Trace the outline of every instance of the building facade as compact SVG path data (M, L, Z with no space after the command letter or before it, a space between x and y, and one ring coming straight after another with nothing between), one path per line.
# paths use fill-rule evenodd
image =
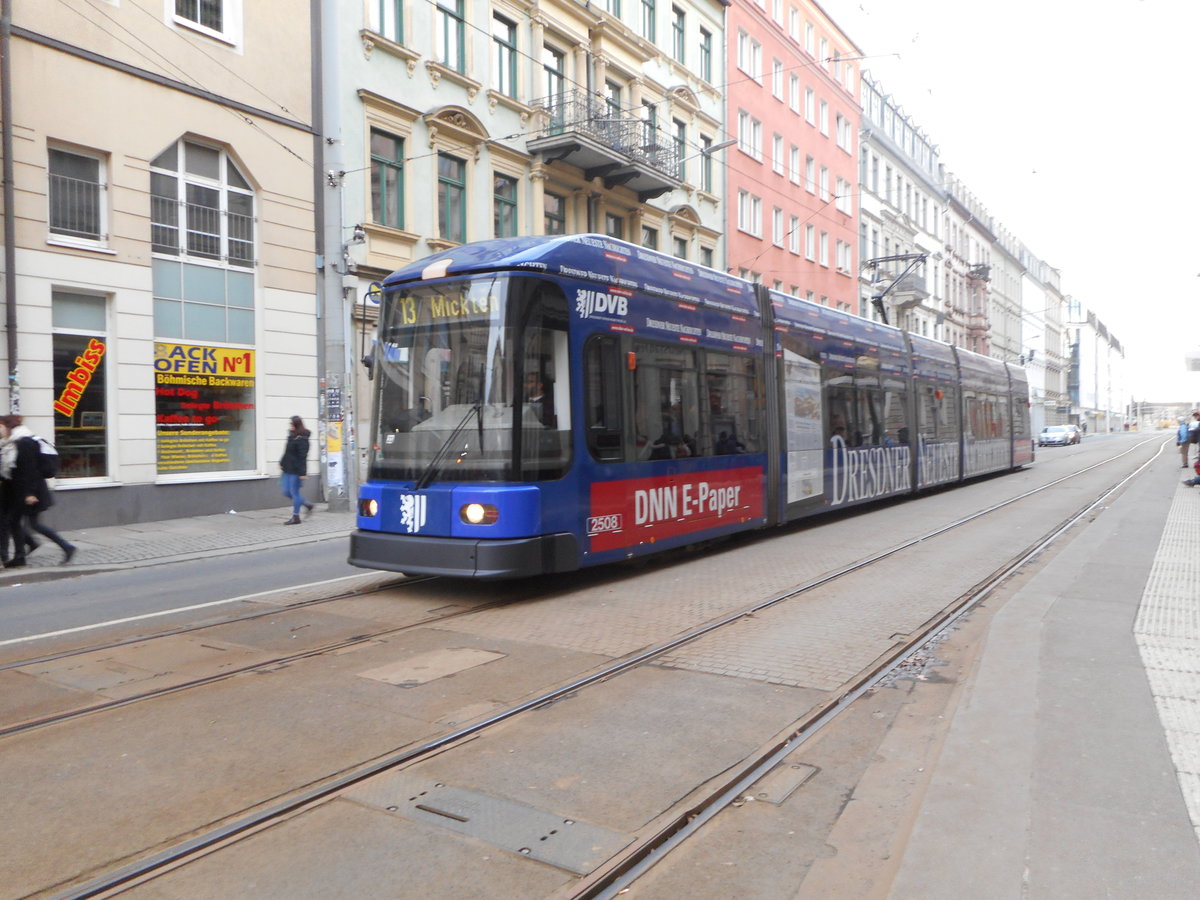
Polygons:
M1093 434L1122 431L1130 421L1130 396L1126 388L1123 347L1102 321L1079 301L1068 296L1066 300L1067 312L1066 324L1071 357L1069 373L1069 389L1072 421Z
M15 3L11 32L5 36L13 108L2 112L12 178L5 186L7 340L5 408L22 414L34 431L56 442L62 462L59 499L75 527L283 505L275 481L291 415L315 418L317 378L313 218L315 179L308 9L294 16L296 3L270 3L279 16L240 0L192 3L158 0L148 3Z
M887 93L865 72L861 80L862 121L858 181L860 196L859 222L860 300L856 313L879 320L886 314L888 322L917 334L941 340L947 333L941 273L945 256L941 236L945 204L938 148ZM882 314L873 299L877 297L884 308Z
M727 152L726 265L730 273L845 311L858 312L857 223L858 62L860 52L816 3L779 0L733 0L727 14L727 120L737 139L736 149Z
M350 341L360 343L375 314L368 287L401 265L460 243L507 236L596 232L664 251L702 266L719 267L724 259L725 192L720 161L724 133L724 5L718 0L660 4L652 0L609 0L599 3L451 0L414 4L372 1L353 5L355 14L338 21L336 79L328 84L326 113L339 155L327 168L336 174L326 209L340 216L328 243L337 250L332 295L348 283L355 315ZM370 387L363 368L348 374L357 396L357 431L370 417ZM369 439L358 440L359 476Z

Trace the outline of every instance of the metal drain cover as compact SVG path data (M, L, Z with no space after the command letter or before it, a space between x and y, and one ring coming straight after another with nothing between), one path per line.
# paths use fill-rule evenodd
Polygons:
M416 822L440 827L579 875L589 873L633 840L631 836L552 812L401 772L377 778L344 794L346 798Z

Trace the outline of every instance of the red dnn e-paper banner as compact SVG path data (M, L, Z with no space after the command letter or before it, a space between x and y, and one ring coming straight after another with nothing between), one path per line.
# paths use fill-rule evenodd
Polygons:
M762 470L755 466L734 469L595 483L591 487L590 511L587 526L591 552L597 552L634 546L643 543L736 523L763 515Z

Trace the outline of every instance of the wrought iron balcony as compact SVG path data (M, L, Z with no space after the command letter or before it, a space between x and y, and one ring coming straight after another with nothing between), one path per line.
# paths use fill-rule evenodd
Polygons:
M622 185L637 193L642 201L651 199L681 186L681 152L672 136L648 122L618 110L614 111L603 98L582 90L575 90L533 102L532 106L543 111L546 123L543 129L527 143L527 150L540 154L548 162L561 160L582 170L586 178L602 177L606 189Z

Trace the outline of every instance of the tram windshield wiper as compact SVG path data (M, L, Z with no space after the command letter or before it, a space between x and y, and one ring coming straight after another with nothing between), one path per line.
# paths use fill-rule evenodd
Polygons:
M428 486L434 475L438 472L450 446L465 428L472 415L479 418L481 434L482 432L482 425L481 404L474 404L467 412L462 419L450 433L414 485L413 490L421 490Z

